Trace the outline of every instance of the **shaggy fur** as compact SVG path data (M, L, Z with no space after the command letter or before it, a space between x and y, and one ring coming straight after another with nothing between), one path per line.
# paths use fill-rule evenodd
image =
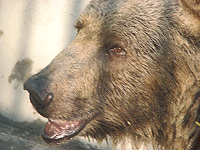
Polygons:
M185 150L200 149L200 127L194 122L200 122L200 10L200 0L93 0L90 3L77 21L76 27L78 31L77 36L71 44L67 47L43 70L29 79L25 84L25 89L27 89L33 97L31 101L38 112L45 117L70 121L73 120L80 120L89 116L93 116L93 118L78 135L82 136L89 136L101 141L110 137L114 145L125 142L128 138L132 143L133 149L137 149L143 144L147 145L152 144L155 150L163 149L168 150ZM45 93L51 93L52 98L45 98L49 105L38 100L33 91L39 93L40 97L46 97Z

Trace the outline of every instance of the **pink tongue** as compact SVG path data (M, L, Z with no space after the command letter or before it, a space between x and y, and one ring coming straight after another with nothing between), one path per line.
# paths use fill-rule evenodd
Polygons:
M63 138L67 136L69 136L75 133L80 124L80 121L69 122L61 120L49 120L45 127L43 134L44 137L50 139L59 139Z

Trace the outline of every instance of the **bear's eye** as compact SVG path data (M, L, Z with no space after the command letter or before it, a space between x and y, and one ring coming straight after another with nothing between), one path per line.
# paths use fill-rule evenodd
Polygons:
M127 52L126 51L126 50L120 47L115 47L109 50L109 56L123 57L126 57Z

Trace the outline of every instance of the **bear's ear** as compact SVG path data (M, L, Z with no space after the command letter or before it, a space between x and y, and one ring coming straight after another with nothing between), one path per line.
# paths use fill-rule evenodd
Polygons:
M186 9L188 9L186 10L192 13L192 14L198 16L196 17L200 17L200 0L181 0L182 4L185 8Z
M200 0L179 0L180 4L180 5L182 8L182 13L178 16L176 16L180 19L181 23L180 23L186 33L192 36L200 38Z

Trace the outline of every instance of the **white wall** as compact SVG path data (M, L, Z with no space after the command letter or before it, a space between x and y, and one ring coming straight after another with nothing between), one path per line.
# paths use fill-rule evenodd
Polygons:
M80 13L89 1L90 0L0 0L0 114L16 121L32 121L35 119L40 117L32 107L29 101L28 92L23 90L22 82L16 79L9 83L8 79L11 73L17 73L12 71L17 62L25 58L29 58L33 61L31 74L36 73L44 67L74 38L76 34L76 30L74 29L74 25Z

